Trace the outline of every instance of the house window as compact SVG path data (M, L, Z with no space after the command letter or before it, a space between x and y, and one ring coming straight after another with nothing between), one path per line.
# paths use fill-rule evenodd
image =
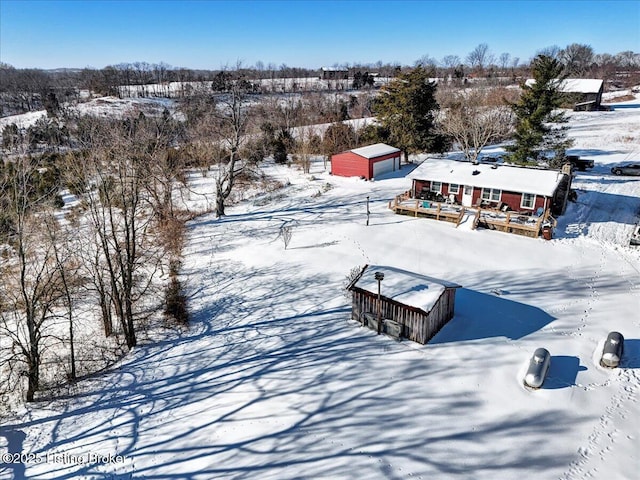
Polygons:
M441 193L442 191L442 184L441 182L433 181L431 183L431 190L432 192Z
M501 197L501 190L497 189L483 188L482 191L481 196L482 200L488 201L491 202L499 202Z
M524 193L522 194L521 203L521 208L529 209L533 209L535 205L536 195L534 194Z
M449 185L449 193L454 194L458 194L459 192L459 187L461 187L457 184L453 184L453 183Z

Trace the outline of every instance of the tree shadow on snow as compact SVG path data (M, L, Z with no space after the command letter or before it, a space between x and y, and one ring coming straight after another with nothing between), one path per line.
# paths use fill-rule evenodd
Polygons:
M350 308L337 302L331 307L324 306L333 286L327 276L310 277L281 265L242 271L241 266L213 269L203 263L193 268L211 272L209 277L200 277L207 290L193 298L193 330L181 337L138 347L119 366L84 382L84 390L71 398L61 398L37 415L5 427L14 431L28 429L44 436L33 453L58 452L77 454L89 451L120 454L127 459L123 464L50 464L41 466L38 478L74 479L78 477L184 479L206 478L251 479L350 478L408 478L390 465L411 465L414 477L471 476L480 472L504 478L524 475L535 463L547 477L571 461L572 454L556 451L542 440L548 435L559 435L583 420L552 409L542 416L523 412L486 421L477 415L483 404L472 387L463 395L453 395L446 389L410 388L458 374L457 366L418 360L401 345L345 323ZM464 324L466 318L474 320L466 329L466 337L502 335L518 338L553 319L534 307L462 288L455 323ZM468 445L493 445L480 453L469 454ZM32 474L17 467L11 472L16 479ZM13 449L22 451L22 438L16 438ZM268 296L255 289L268 284ZM513 448L512 439L518 439L518 449Z
M552 355L549 370L546 378L541 388L544 389L558 389L570 387L575 385L578 373L582 371L586 371L587 367L580 365L580 359L574 356Z
M26 453L23 443L27 435L21 430L4 426L0 426L0 439L5 438L5 443L0 440L0 452L5 453L4 450L6 448L6 454L18 456ZM9 478L15 480L26 480L25 467L24 463L13 461L9 462L4 457L0 463L0 479ZM4 447L1 444L6 443Z
M618 154L625 153L625 152L617 150L588 149L571 149L567 151L567 155L577 155L585 158L595 156L600 156ZM593 128L589 126L584 129L590 129Z
M395 171L382 174L377 176L374 181L378 181L392 179L403 178L414 170L419 164L415 163L416 164L410 163L412 164L402 164L400 169Z
M640 108L640 104L623 104L619 105L615 104L609 104L605 106L607 106L613 110L614 110L635 109Z
M443 343L464 341L495 337L504 337L515 340L522 338L544 327L555 319L540 308L514 301L492 294L483 293L465 288L461 288L456 292L455 317L443 327L429 343Z
M624 344L624 349L620 365L621 368L627 368L636 369L640 368L640 339L625 339Z

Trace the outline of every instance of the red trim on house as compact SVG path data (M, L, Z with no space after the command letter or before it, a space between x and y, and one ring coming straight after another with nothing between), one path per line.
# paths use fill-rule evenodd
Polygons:
M496 202L488 202L492 205L497 206L501 204L507 204L510 210L518 212L534 212L539 208L549 207L553 198L542 195L536 195L533 208L526 208L521 206L523 194L528 192L517 192L501 190L500 200ZM431 190L431 181L425 180L413 180L413 189L414 197L418 198L423 190ZM472 196L472 205L476 205L481 201L482 191L482 187L473 186L474 190ZM462 199L464 190L464 185L458 185L458 193L454 194L456 203L462 203ZM441 193L444 198L449 198L449 183L442 183Z

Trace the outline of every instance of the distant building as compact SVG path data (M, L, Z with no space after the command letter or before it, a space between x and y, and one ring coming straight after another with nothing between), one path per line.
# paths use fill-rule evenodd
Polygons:
M602 96L604 88L604 81L600 79L565 79L559 83L559 90L562 94L564 106L575 110L592 111L600 110L601 106ZM528 86L535 84L535 79L529 79L524 83Z
M320 79L325 80L348 80L349 76L349 72L348 69L334 68L322 67L321 70Z
M369 180L374 178L379 175L400 169L401 150L383 143L379 143L373 145L357 148L331 156L331 174L348 177L355 176Z

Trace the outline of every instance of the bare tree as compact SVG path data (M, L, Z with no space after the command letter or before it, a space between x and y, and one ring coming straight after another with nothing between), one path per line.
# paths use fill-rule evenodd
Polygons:
M509 53L505 52L501 54L500 53L499 61L499 65L501 69L503 72L507 70L511 63L511 56Z
M40 384L42 349L47 336L47 328L55 314L55 308L60 298L59 280L52 246L41 233L41 222L48 214L45 207L55 193L53 190L43 191L38 188L38 167L30 157L21 156L13 160L13 173L4 190L5 199L3 200L11 217L13 229L10 241L15 253L7 262L3 262L2 273L0 277L0 328L4 336L10 339L10 351L14 353L7 361L14 366L8 367L11 373L18 373L27 377L26 401L33 401ZM24 368L14 368L16 364L23 364Z
M444 67L452 72L452 71L462 63L460 57L456 55L446 55L442 60L441 62Z
M472 50L467 56L467 62L471 67L473 69L481 73L487 67L494 62L494 55L490 52L489 47L486 43L481 43Z
M442 109L438 124L441 132L450 137L457 143L463 152L466 159L475 163L482 149L492 142L504 140L513 129L513 116L509 107L505 105L500 105L491 100L494 96L490 96L487 91L479 89L473 89L458 93L449 91L446 98L441 98L440 103Z
M48 214L43 220L45 239L51 245L55 267L59 282L60 300L61 306L65 311L66 319L68 323L69 367L68 379L75 380L77 376L74 319L74 307L80 284L79 272L80 268L79 260L74 240L76 236L74 231L76 227L66 222L62 223L53 216Z
M219 217L224 216L226 203L233 191L237 175L243 170L244 163L241 157L242 146L246 139L246 132L249 118L247 102L246 84L244 79L239 79L231 82L229 92L219 98L217 102L206 111L202 112L192 129L192 138L190 150L200 164L214 165L215 171L216 197L215 213Z
M437 67L438 63L434 57L430 57L427 53L414 62L414 66L418 67L418 66L428 70L432 70L435 71Z
M536 52L536 57L539 56L545 56L554 59L558 59L559 55L561 51L560 47L556 45L552 45L552 46L545 47L541 49Z
M568 74L571 75L582 76L588 72L594 62L594 55L593 48L589 45L573 43L560 51L558 56L559 60L563 63Z
M616 61L621 67L625 68L636 67L634 68L640 67L640 54L632 51L625 51L617 53L614 57Z
M152 181L149 166L158 161L160 156L165 153L163 143L158 141L157 132L141 119L131 119L125 122L109 122L93 119L90 123L86 148L73 154L84 157L74 163L77 167L75 173L90 221L89 239L95 248L89 250L96 279L95 283L100 294L106 333L110 330L110 314L112 306L129 349L137 345L137 334L136 320L141 312L136 307L147 291L157 271L160 256L153 229L153 223L155 210L146 189Z
M311 157L313 153L319 153L321 149L321 141L319 137L315 132L313 126L305 126L296 128L296 136L295 136L298 161L304 173L310 173L311 163Z

